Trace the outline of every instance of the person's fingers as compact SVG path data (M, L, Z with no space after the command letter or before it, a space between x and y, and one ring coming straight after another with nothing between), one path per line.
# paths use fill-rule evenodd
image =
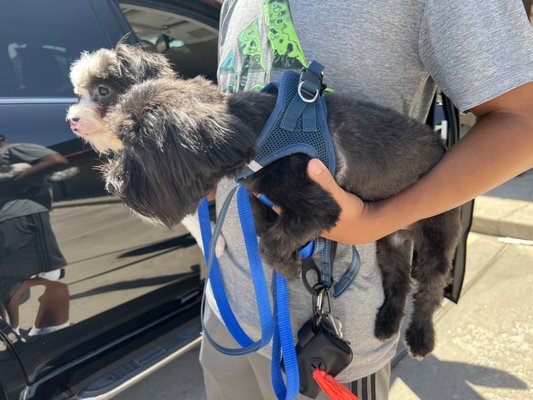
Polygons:
M323 188L328 191L336 198L342 197L346 193L337 184L334 178L329 171L325 165L318 159L311 159L308 164L307 171L309 178L320 185Z
M321 186L322 188L330 193L341 208L341 213L338 221L334 228L327 232L323 232L322 236L329 239L345 243L352 243L354 230L353 229L365 208L365 203L357 196L342 189L337 183L332 175L324 164L318 159L311 159L308 164L307 171L309 178Z

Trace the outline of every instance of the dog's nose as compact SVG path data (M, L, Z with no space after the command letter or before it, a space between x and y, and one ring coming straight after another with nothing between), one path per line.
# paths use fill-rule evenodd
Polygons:
M70 129L74 130L77 128L77 124L80 119L79 117L73 117L71 118L67 118L67 121L66 121L70 128Z

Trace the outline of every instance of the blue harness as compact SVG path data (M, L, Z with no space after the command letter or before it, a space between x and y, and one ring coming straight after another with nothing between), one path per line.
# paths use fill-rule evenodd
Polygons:
M274 312L271 308L265 276L258 248L257 237L251 207L249 194L243 184L247 177L280 158L297 153L303 153L313 158L319 158L328 168L331 173L335 173L335 154L327 123L327 108L321 95L324 88L322 81L324 67L314 61L300 73L292 71L285 71L280 82L270 82L262 91L278 95L275 107L257 140L258 155L244 170L237 174L237 184L228 195L221 208L214 232L211 231L207 199L203 199L198 208L207 269L206 285L209 281L223 321L240 348L227 348L217 343L203 326L204 337L219 351L228 355L242 355L254 352L265 346L272 340L272 380L277 399L294 399L299 393L299 374L288 305L288 292L285 278L274 272L272 286ZM255 291L261 326L261 339L253 341L241 327L232 310L226 295L218 261L215 255L215 248L229 205L236 192L237 205ZM332 288L334 298L343 293L357 275L361 263L354 246L352 262L339 281L333 286L331 258L332 245L330 240L319 238L300 249L300 255L304 258L320 253L321 264L318 282L324 288ZM285 385L281 368L282 354L286 381ZM273 206L264 196L261 200L267 205ZM312 288L304 278L307 289L312 292Z
M284 72L280 82L271 82L261 91L277 95L276 105L257 139L258 154L255 159L242 171L237 176L237 180L242 181L265 166L286 156L297 153L303 153L312 158L319 158L328 168L331 173L335 175L336 161L334 148L327 123L327 108L322 95L323 88L322 78L324 67L314 61L301 74L290 70Z

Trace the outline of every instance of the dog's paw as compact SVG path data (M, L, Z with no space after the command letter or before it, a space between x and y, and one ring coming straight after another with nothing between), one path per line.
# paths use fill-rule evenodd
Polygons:
M286 247L283 241L276 239L274 235L271 234L271 231L267 231L260 239L260 251L262 256L268 264L272 266L277 272L289 280L297 278L299 276L301 265L301 259L299 253L296 251L292 251Z
M293 280L299 277L300 272L301 268L301 263L299 257L294 256L287 260L281 260L279 263L275 264L270 263L277 272L284 277L289 280Z
M420 360L433 351L435 344L435 334L433 326L431 322L415 324L411 323L408 328L405 335L405 341L409 354L414 358Z
M380 307L377 315L376 320L374 331L375 337L383 341L392 337L399 331L403 314L403 311L394 310L390 307L385 304Z
M279 274L290 280L296 279L299 276L301 267L301 260L296 251L288 255L282 255L278 253L266 250L262 248L262 253L263 257L269 265L273 267Z

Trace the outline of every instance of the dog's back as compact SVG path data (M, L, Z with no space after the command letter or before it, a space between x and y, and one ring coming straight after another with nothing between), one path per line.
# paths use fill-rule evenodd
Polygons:
M342 96L327 95L328 125L334 142L337 161L336 179L340 186L367 201L381 200L397 194L415 182L435 165L445 152L445 148L438 136L427 126L388 109ZM406 335L409 349L414 356L422 357L434 349L434 330L431 317L441 302L444 289L450 280L450 272L460 231L459 214L457 209L413 224L406 230L389 235L377 242L377 257L382 276L385 298L376 318L375 335L381 339L389 338L399 330L411 284L411 253L406 241L413 240L416 257L413 275L418 282L413 314ZM296 249L336 225L341 211L337 203L327 192L307 178L306 168L309 157L302 154L295 154L274 162L249 178L249 188L252 192L263 193L284 211L278 216L254 199L254 215L261 238L260 245L263 256L281 273L289 277L296 277L301 262Z
M325 97L328 105L328 122L335 146L338 163L336 178L338 184L346 190L357 195L366 201L380 200L396 194L415 182L433 166L442 156L445 150L444 145L428 126L387 108L339 95L329 95Z

